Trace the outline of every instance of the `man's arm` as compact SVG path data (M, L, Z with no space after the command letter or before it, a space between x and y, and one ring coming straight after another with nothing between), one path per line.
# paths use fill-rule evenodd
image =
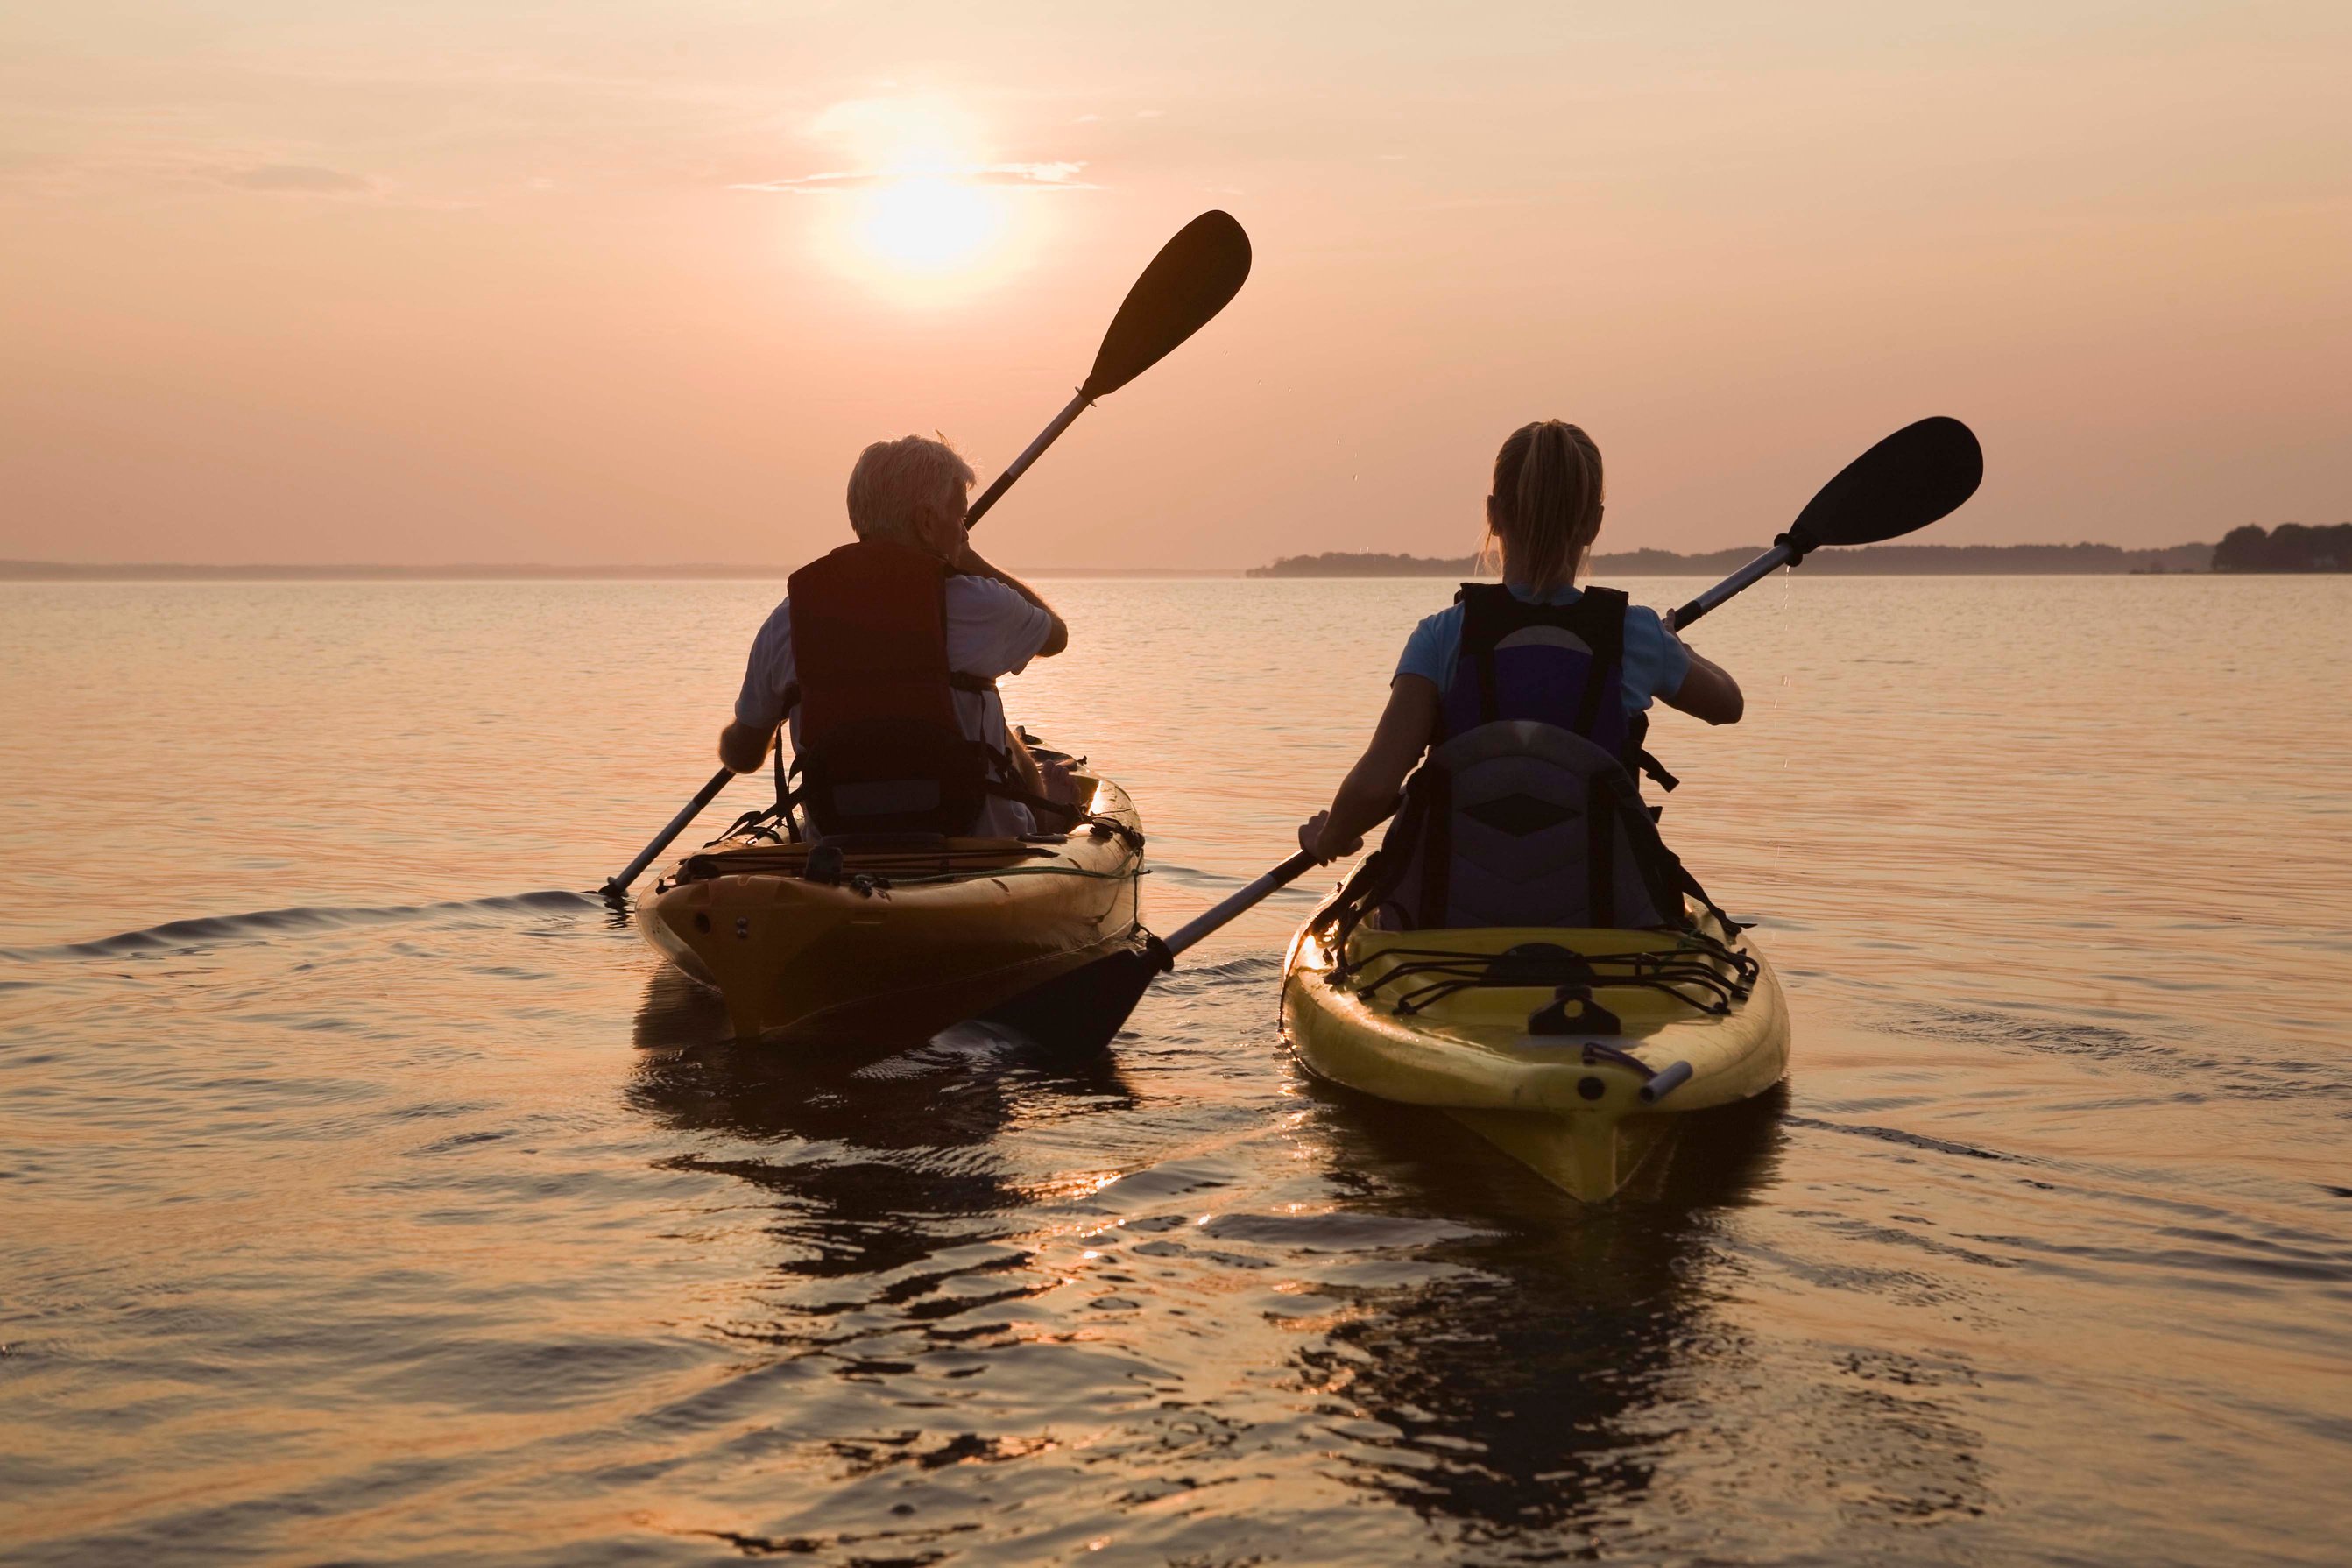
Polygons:
M960 574L987 578L1003 584L1049 617L1051 627L1045 639L1034 657L1054 657L1068 647L1068 629L1063 619L1029 586L980 557L967 542L961 554L951 565Z
M757 772L765 759L770 743L784 720L783 697L792 681L789 600L773 610L754 639L734 709L734 719L721 731L717 750L723 763L735 773Z

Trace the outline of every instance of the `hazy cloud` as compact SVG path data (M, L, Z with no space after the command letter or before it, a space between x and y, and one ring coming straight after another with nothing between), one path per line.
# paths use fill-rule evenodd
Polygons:
M982 163L938 169L828 171L778 180L732 184L729 189L805 195L891 184L910 177L947 178L971 184L1071 190L1091 190L1102 187L1076 178L1087 166L1082 161Z
M324 167L292 164L265 164L221 174L223 182L246 189L301 194L357 194L373 190L373 183L362 177Z

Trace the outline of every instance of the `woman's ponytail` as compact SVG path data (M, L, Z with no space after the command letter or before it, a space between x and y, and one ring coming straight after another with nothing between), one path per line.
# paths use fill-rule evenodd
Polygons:
M1599 530L1603 495L1602 465L1596 445L1580 426L1557 420L1533 422L1514 432L1498 451L1492 490L1496 505L1496 525L1510 545L1514 565L1540 597L1573 582Z

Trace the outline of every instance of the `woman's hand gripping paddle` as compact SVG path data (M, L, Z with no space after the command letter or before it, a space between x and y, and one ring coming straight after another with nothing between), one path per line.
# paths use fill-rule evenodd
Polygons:
M1940 416L1914 423L1877 443L1822 488L1771 549L1672 614L1670 626L1683 627L1783 564L1794 564L1817 546L1876 542L1909 534L1948 514L1972 496L1982 478L1982 452L1975 437L1960 421ZM1104 1045L1116 1036L1154 976L1171 967L1175 957L1319 863L1302 850L1172 933L1165 942L1143 932L1131 946L1040 987L987 1016L1051 1045L1078 1047Z
M1071 401L970 507L966 516L967 528L973 526L1087 406L1135 379L1205 325L1235 296L1249 274L1253 253L1240 224L1223 211L1210 211L1192 220L1161 248L1130 289L1104 337L1089 375ZM736 775L722 767L635 859L600 889L606 898L617 899Z

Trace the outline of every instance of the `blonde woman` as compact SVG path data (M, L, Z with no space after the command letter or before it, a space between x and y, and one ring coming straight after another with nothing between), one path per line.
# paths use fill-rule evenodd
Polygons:
M1601 457L1589 436L1575 425L1549 419L1521 426L1501 445L1486 505L1490 546L1500 548L1502 584L1465 584L1453 606L1423 619L1408 639L1374 736L1326 809L1299 828L1300 846L1322 861L1351 855L1361 847L1361 835L1391 814L1415 763L1478 729L1482 755L1531 744L1559 754L1558 731L1566 731L1622 764L1628 778L1637 766L1655 767L1641 748L1653 699L1715 724L1736 722L1744 710L1739 686L1727 671L1686 647L1652 610L1630 605L1622 593L1577 584L1603 518ZM1543 811L1506 799L1486 816L1508 826L1524 818L1548 828ZM1418 923L1465 923L1432 918Z

